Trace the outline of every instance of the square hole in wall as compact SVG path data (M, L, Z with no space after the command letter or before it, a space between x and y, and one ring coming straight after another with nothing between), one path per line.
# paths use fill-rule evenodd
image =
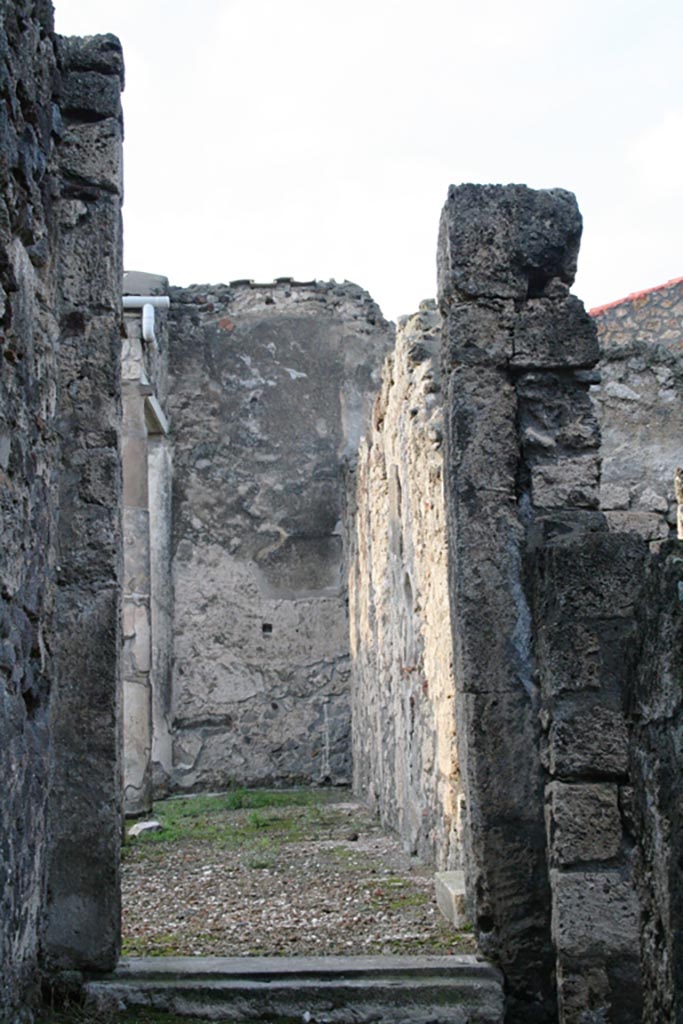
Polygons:
M264 622L262 625L262 634L272 634L273 630L272 623Z

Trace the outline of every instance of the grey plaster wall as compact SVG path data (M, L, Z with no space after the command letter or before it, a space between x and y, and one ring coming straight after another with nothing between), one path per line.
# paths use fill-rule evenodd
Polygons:
M683 282L678 280L591 311L597 326L601 350L601 381L591 388L601 423L603 468L601 486L601 504L612 530L637 532L654 547L676 533L676 505L673 484L674 471L681 463L680 438L683 431Z
M173 523L174 644L172 785L182 789L215 788L231 784L347 783L350 779L350 719L348 630L342 544L342 465L355 452L376 391L382 359L393 341L393 331L369 296L356 286L280 281L271 286L234 285L171 290L169 414L173 424L174 460Z
M51 4L15 1L0 10L0 315L2 319L0 390L0 771L3 779L0 824L0 1019L16 1022L29 1018L38 992L38 950L53 964L112 966L118 951L118 866L120 796L117 771L118 619L117 583L118 497L118 366L120 263L120 47L113 37L66 41L54 36Z
M396 347L385 363L381 390L375 404L371 429L361 444L356 472L349 479L348 560L353 709L353 774L355 791L400 835L406 848L442 868L459 867L461 857L459 772L456 743L455 689L450 631L443 469L443 406L440 383L441 318L434 302L423 303L419 313L399 324Z

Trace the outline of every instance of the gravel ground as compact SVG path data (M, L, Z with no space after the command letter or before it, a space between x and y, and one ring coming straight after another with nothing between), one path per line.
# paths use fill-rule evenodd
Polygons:
M125 852L123 878L123 955L323 955L460 953L474 951L471 936L454 930L440 915L434 899L433 870L403 852L395 837L384 832L366 810L345 793L293 791L301 805L228 808L223 797L165 801L155 807L155 815L164 825L163 831L128 841ZM280 791L278 801L288 799Z

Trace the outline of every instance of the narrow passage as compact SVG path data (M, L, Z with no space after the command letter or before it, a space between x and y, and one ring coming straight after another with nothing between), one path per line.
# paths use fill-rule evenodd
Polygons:
M222 795L175 798L155 804L154 817L163 826L159 832L147 832L125 843L123 873L123 955L307 956L377 954L455 954L475 951L470 934L456 931L438 912L434 895L433 870L402 851L396 838L382 829L374 817L345 790L300 790L234 790Z

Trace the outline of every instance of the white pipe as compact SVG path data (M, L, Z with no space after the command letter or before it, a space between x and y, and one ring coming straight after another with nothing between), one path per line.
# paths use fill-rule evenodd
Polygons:
M139 309L146 305L150 305L157 308L169 308L171 299L167 296L144 296L124 295L122 299L124 309Z
M155 313L155 309L153 305L149 303L145 303L142 308L142 337L144 341L156 345L156 340L154 331Z
M154 330L155 314L155 308L169 308L170 300L168 296L122 296L123 309L142 309L142 337L144 341L153 344L156 348L157 344Z

